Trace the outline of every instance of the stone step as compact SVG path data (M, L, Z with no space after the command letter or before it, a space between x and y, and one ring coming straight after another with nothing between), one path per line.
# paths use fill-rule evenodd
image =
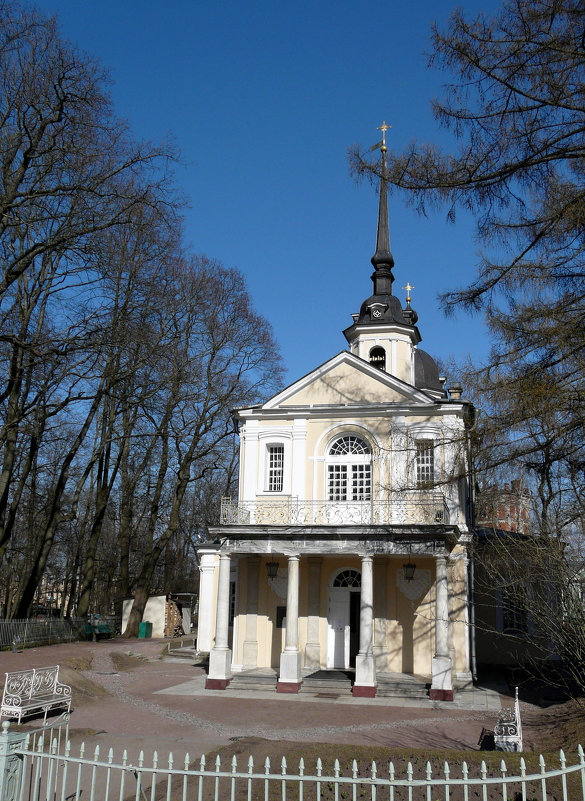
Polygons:
M184 647L180 648L171 649L164 653L161 657L163 661L167 661L188 660L192 662L196 662L200 661L201 655L194 647Z
M256 671L251 673L235 673L228 687L228 690L241 691L262 691L275 692L277 679L275 673L271 672L262 672Z
M428 698L428 689L424 683L402 682L378 682L376 696L377 697L412 698Z
M232 679L232 683L234 682L251 684L271 682L276 684L276 675L272 674L254 673L255 674L241 673L235 673Z
M233 679L232 679L225 692L233 691L234 692L247 692L251 693L258 692L269 692L273 693L276 692L276 680L272 681L266 680L265 682L259 681L255 683L249 683L243 682L241 683Z
M350 680L329 680L325 679L319 680L304 678L301 687L301 692L323 692L325 691L351 693L352 684Z

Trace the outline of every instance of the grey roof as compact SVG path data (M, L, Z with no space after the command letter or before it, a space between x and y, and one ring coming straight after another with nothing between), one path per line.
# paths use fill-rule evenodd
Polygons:
M425 351L417 348L415 352L415 387L422 389L430 389L443 391L443 387L439 377L439 371L435 360Z

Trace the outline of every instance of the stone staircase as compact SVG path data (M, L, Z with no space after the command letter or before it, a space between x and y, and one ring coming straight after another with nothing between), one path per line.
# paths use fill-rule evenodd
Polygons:
M377 688L376 697L386 697L412 699L428 699L428 684L425 679L407 674L378 673L377 678Z
M181 642L173 643L169 643L167 652L163 654L161 658L163 661L178 662L183 662L187 661L191 664L201 664L202 660L202 655L196 648L193 640L193 643L188 645Z
M342 696L351 696L354 677L354 670L320 670L304 675L299 693L324 698L336 698ZM428 685L424 678L401 674L378 674L376 697L412 699L428 699ZM271 669L257 669L234 674L226 692L276 692L277 672Z
M343 695L351 695L354 675L353 671L335 670L319 670L304 676L300 690L301 693L309 694L322 697L335 697Z
M228 692L276 692L277 675L275 670L268 669L258 669L234 674L226 691Z

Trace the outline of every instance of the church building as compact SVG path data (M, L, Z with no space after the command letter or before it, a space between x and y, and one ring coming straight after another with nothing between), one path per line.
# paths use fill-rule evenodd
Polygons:
M220 525L210 528L210 543L200 548L199 650L210 652L207 689L226 689L260 677L278 692L302 693L316 680L342 673L355 696L398 695L417 689L437 700L452 701L457 688L471 683L468 607L469 480L467 432L473 418L473 405L462 399L459 384L447 390L432 357L418 346L421 339L408 285L405 306L393 292L394 262L390 249L385 153L383 138L376 248L373 258L372 290L344 334L349 347L261 404L233 412L241 444L238 500L223 499Z

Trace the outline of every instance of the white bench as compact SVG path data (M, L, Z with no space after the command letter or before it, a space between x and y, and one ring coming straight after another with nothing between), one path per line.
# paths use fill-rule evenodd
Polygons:
M12 672L7 672L1 706L0 715L10 717L17 717L20 724L23 715L37 711L44 711L44 722L50 709L65 708L70 712L71 704L71 687L59 682L59 666L53 666L23 670Z

